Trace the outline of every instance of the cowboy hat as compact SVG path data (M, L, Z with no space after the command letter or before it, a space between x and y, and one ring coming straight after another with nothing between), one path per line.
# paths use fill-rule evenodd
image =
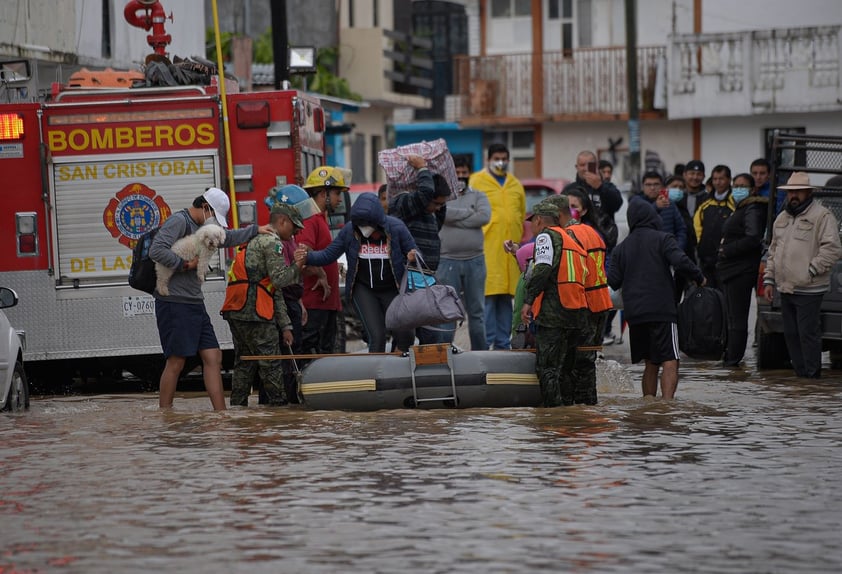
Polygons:
M809 175L805 172L794 172L789 178L786 185L779 186L778 189L787 190L816 189L816 186L810 185Z

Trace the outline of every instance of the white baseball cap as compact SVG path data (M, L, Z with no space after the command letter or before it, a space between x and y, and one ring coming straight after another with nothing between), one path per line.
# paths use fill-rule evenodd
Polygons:
M227 214L230 207L230 201L226 193L220 189L215 187L209 187L202 195L213 210L217 220L223 228L227 228Z

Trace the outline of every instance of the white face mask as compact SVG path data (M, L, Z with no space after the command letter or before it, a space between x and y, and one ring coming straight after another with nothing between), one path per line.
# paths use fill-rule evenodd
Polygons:
M212 210L204 211L205 218L204 225L214 225L221 226L217 220Z
M375 228L371 226L358 226L359 230L362 235L367 238L370 237L375 230Z
M506 174L508 167L508 162L503 160L497 160L491 164L492 170L496 175L501 176Z

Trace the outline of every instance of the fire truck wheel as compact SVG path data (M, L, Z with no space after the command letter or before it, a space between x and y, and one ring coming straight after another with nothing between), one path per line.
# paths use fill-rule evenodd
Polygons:
M18 360L15 364L11 385L9 389L4 411L19 412L28 409L30 405L29 390L28 384L22 363Z

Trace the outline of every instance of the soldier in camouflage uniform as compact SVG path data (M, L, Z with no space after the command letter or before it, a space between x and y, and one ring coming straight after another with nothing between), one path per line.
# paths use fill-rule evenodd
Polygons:
M584 282L586 253L574 239L559 227L559 209L546 201L536 205L529 219L535 236L534 268L525 285L524 305L521 309L521 321L527 325L532 315L537 326L536 335L536 368L545 406L573 405L577 392L574 371L577 346L583 343L589 312L585 298Z
M230 402L231 406L247 406L251 389L261 383L269 406L280 406L288 403L284 388L281 360L242 361L242 355L280 355L278 325L282 328L284 344L292 344L293 338L292 325L287 313L282 290L284 286L300 280L299 266L285 264L282 241L288 240L304 226L294 205L276 204L270 210L270 224L278 235L260 235L251 240L243 251L238 253L229 271L225 302L222 308L222 316L228 323L233 336L235 359Z
M597 349L602 343L605 325L609 311L613 308L608 290L605 266L606 245L599 230L591 224L595 220L589 209L579 216L581 220L572 218L569 197L576 197L580 202L591 201L586 194L571 190L568 195L563 194L551 196L543 200L559 207L559 224L580 243L587 253L587 267L588 271L585 281L586 299L589 311L587 323L583 332L584 342L577 351L574 375L576 382L576 395L573 400L577 404L597 405L596 365Z

